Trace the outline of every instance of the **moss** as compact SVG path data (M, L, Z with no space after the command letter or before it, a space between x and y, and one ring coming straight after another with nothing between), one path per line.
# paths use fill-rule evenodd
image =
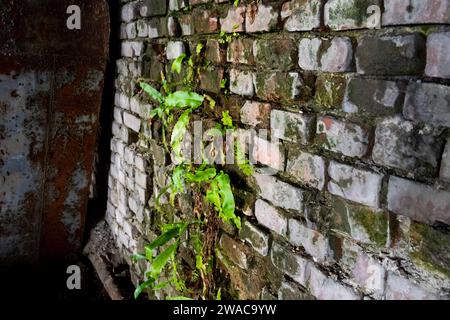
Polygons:
M355 213L353 217L366 231L370 240L380 246L385 246L388 234L388 216L384 213L376 213L367 208L359 207Z
M450 276L450 235L426 225L418 223L414 223L411 227L410 233L412 246L411 255L412 259L426 269L432 272L436 272L444 274L446 276Z
M356 230L352 230L352 226L357 226L363 229L365 234L369 241L380 246L385 246L387 241L388 233L388 217L386 213L379 212L374 212L370 209L362 206L352 205L347 203L343 200L335 198L333 205L333 227L341 231L345 232L354 237Z
M331 20L336 20L341 21L347 19L355 20L357 25L361 26L368 16L367 11L368 7L376 2L372 0L356 0L356 1L338 5L337 7L330 9L329 16Z

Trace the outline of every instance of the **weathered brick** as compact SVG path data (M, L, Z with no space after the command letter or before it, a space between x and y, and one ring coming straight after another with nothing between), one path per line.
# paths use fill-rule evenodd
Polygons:
M285 73L277 71L272 72L257 72L254 77L254 82L256 94L258 97L264 100L275 101L291 101L301 96L301 89L303 86L303 81L299 74L295 72Z
M425 83L413 82L408 85L403 112L406 119L426 122L434 125L450 127L450 87L432 83Z
M212 62L216 64L221 64L225 62L226 60L226 51L220 47L220 44L218 40L212 39L208 39L205 48L205 57L207 60Z
M244 27L246 7L244 6L231 6L228 10L226 16L220 19L221 30L228 33L237 32L244 32Z
M435 130L430 129L422 129L413 125L411 122L402 120L399 116L391 118L387 118L378 125L375 132L375 139L372 157L375 163L386 166L403 169L413 173L426 174L436 174L442 144L437 138Z
M137 36L136 22L131 22L126 25L126 31L128 40L129 39L135 39Z
M257 252L264 256L267 256L269 251L269 235L265 232L251 223L246 220L243 224L239 234L240 238L250 244L253 248Z
M134 163L134 151L128 146L126 146L125 149L125 156L124 158L125 162L131 165L135 164Z
M332 228L338 230L347 234L356 241L376 245L380 247L384 247L388 244L389 230L389 223L387 214L382 211L377 211L367 207L351 204L339 198L333 197L332 206L331 224Z
M184 8L188 5L189 1L185 0L169 0L169 10L172 11L178 11Z
M123 41L121 45L121 55L125 57L131 57L129 58L135 57L139 57L143 54L144 50L144 44L143 42L133 41Z
M148 37L151 38L157 38L164 37L168 35L167 20L164 16L159 18L153 18L147 21L148 27Z
M140 8L139 3L138 1L134 1L123 5L121 9L121 20L127 22L137 19L139 16L139 12Z
M210 10L201 9L197 8L192 11L192 21L195 33L200 34L206 34L219 32L219 20L216 13Z
M346 83L347 81L345 77L331 74L318 74L315 85L316 88L315 93L315 102L319 109L341 109L346 89Z
M124 112L123 115L123 119L124 125L136 132L140 133L141 124L141 120L137 117L127 112Z
M306 31L321 27L320 26L320 15L321 0L313 0L309 1L297 0L294 0L283 3L281 11L281 18L284 23L284 29L288 31Z
M359 169L332 161L330 163L328 172L330 177L330 181L328 184L328 189L332 194L337 195L349 200L366 205L373 208L379 208L379 195L381 188L382 176L368 171Z
M286 171L289 174L298 182L317 189L322 190L324 186L325 182L325 173L326 167L324 159L322 157L311 154L291 148L289 150Z
M389 180L388 193L388 209L393 212L398 214L407 216L413 219L425 223L432 224L439 222L450 224L450 191L440 190L430 186L402 178L391 176Z
M253 77L253 73L248 71L243 71L235 69L230 69L230 91L236 94L246 96L254 96Z
M247 38L236 38L229 44L227 54L227 61L229 62L247 64L251 65L255 63L253 52L253 46L254 40Z
M258 199L255 204L255 215L257 219L260 224L277 233L281 235L285 236L287 232L287 218L282 215L277 209L266 202Z
M307 270L309 263L306 259L294 253L283 247L279 243L274 242L272 248L270 252L270 257L272 262L274 266L289 276L298 283L304 286L307 280Z
M331 252L329 244L328 239L319 232L306 227L302 223L297 220L293 219L288 219L288 227L289 233L288 235L290 243L295 246L302 246L308 254L312 256L313 260L322 263L327 262L331 257Z
M297 49L293 41L289 39L274 39L270 40L258 40L254 41L253 48L253 53L257 64L260 64L267 68L284 70L288 70L295 66L296 62L297 53Z
M149 29L147 22L144 20L139 20L136 22L137 32L137 36L143 38L148 37L148 33Z
M343 256L340 262L343 265L348 268L352 278L358 286L362 288L365 293L371 294L380 299L384 293L385 283L386 271L381 264L372 257L362 251L360 247L348 240L344 240L342 245L343 249Z
M361 298L350 288L345 286L333 279L328 277L321 271L316 267L310 264L309 267L309 277L307 285L310 291L317 299L322 300L357 300Z
M278 299L281 300L312 300L313 298L312 296L303 289L303 290L300 289L292 283L284 281L281 285L278 291Z
M450 252L448 249L450 246L450 234L449 234L443 230L424 224L412 221L410 224L409 233L409 255L414 263L415 267L421 269L424 273L437 275L448 279L448 275L450 274Z
M165 15L167 11L167 1L165 0L141 0L140 7L140 15L143 17L147 17L161 15Z
M224 69L219 67L208 67L208 68L200 73L200 88L203 90L217 94L220 93L221 87L221 82L224 77Z
M242 269L248 269L248 260L244 250L242 250L243 244L235 240L228 235L224 234L220 239L219 244L221 248L224 253L231 261Z
M134 177L136 184L145 189L147 188L150 181L149 176L145 173L138 170L134 170Z
M436 295L425 290L409 280L405 278L399 276L391 272L389 272L387 276L386 289L386 299L389 300L437 300L438 298Z
M193 24L191 15L187 14L186 15L182 15L178 17L178 21L180 25L181 31L183 36L188 36L193 34L194 32L194 26Z
M130 141L130 136L128 128L114 121L112 125L112 132L114 136L118 138L124 142L128 144Z
M343 104L343 110L348 113L365 113L370 115L379 116L393 115L399 112L403 105L404 94L403 94L405 87L402 83L392 81L378 80L355 78L351 78L348 82L346 89L346 92Z
M346 37L336 37L332 39L325 39L325 40L318 38L309 39L305 38L300 41L299 46L299 58L298 63L301 68L305 70L331 72L346 72L353 71L353 50L351 40Z
M438 23L448 23L450 20L450 3L446 0L431 0L427 1L417 0L398 0L392 1L385 1L384 6L383 20L383 25L394 25L415 24Z
M285 140L291 142L298 142L304 145L308 145L312 137L311 133L314 120L314 116L310 115L288 112L280 110L272 110L270 119L271 119L271 131L274 136L280 139Z
M425 64L426 49L425 40L422 35L417 33L413 34L396 36L366 36L359 42L356 51L356 60L357 72L361 74L378 75L407 75L422 74L424 70Z
M124 111L120 108L115 106L114 109L114 121L115 121L120 124L123 124L122 111Z
M169 41L166 48L166 56L168 60L172 60L175 59L184 53L185 53L185 46L183 42L181 41Z
M269 141L261 137L255 136L253 140L253 147L251 151L251 160L256 161L262 164L270 167L276 170L284 170L285 162L285 157L283 152L282 147L278 141Z
M334 30L340 30L359 29L371 27L371 28L376 27L370 25L369 17L372 17L372 12L368 10L370 6L376 5L380 9L382 1L378 0L330 0L325 4L324 11L324 21L327 26ZM379 20L381 20L381 8L380 13Z
M246 101L240 111L240 119L243 124L246 124L254 127L259 126L265 128L269 128L269 122L271 107L271 105L267 103L263 103L254 101Z
M425 74L431 77L450 78L450 55L448 54L450 51L450 32L446 32L444 33L434 33L429 35L427 39L427 61L425 70ZM449 7L449 22L450 20L450 4Z
M170 16L168 17L167 18L167 23L168 35L171 37L179 37L181 34L181 28L176 17Z
M273 6L261 4L252 3L247 6L246 11L246 31L251 33L254 32L260 32L264 31L268 32L276 29L278 24L279 14L277 10Z
M316 132L318 136L318 141L322 146L324 148L334 152L338 152L350 157L363 157L367 152L369 141L369 133L367 129L353 123L344 122L330 117L320 117L317 122L317 128Z
M450 139L448 139L442 157L440 172L440 178L442 179L450 182Z
M283 182L272 176L255 173L254 176L258 186L260 190L260 196L266 200L270 201L274 205L286 209L291 209L302 213L303 207L303 191L300 189L290 185L290 184Z

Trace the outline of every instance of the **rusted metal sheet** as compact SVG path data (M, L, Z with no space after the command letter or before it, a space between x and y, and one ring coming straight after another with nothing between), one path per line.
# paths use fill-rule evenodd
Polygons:
M20 0L0 0L0 265L19 263L34 263L42 259L61 259L69 254L80 250L98 127L98 118L101 102L105 69L108 50L109 28L108 7L105 0ZM81 9L81 30L70 30L66 27L67 9L71 5L78 5Z

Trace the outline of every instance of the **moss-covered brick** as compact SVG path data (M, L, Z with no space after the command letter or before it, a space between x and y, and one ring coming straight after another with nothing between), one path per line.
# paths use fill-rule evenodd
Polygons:
M304 286L307 280L307 275L306 273L308 264L308 260L302 257L297 253L293 252L279 244L275 242L272 247L270 251L270 257L273 265L284 273L290 276L294 280L298 283Z
M304 88L302 79L299 74L294 72L286 73L278 71L272 72L256 72L254 79L256 94L260 99L278 102L279 100L288 102L296 99L300 97Z
M297 49L293 41L289 39L274 39L270 40L256 40L253 45L254 51L255 61L259 64L269 69L273 69L288 70L295 66L297 61Z
M192 23L194 28L194 32L198 34L207 34L219 32L219 23L218 14L214 11L210 10L206 10L203 8L195 8L192 12Z
M321 0L311 0L307 1L303 0L294 0L283 3L281 11L281 18L284 22L284 29L288 31L305 31L320 27L321 21Z
M418 263L422 267L428 271L440 273L445 276L450 277L450 234L445 231L436 229L430 226L424 224L413 222L410 229L410 242L411 240L410 253L412 259Z
M383 247L387 245L388 237L388 217L386 213L382 211L375 211L372 209L362 206L354 205L338 198L333 198L332 209L332 217L331 221L332 228L349 235L354 239L363 243L371 243Z
M227 54L227 61L229 62L247 64L251 65L255 64L255 61L253 51L253 46L254 40L247 38L237 38L232 40L228 47Z
M343 30L367 28L368 18L374 13L368 13L367 10L370 6L375 5L381 8L381 0L331 0L326 3L324 8L325 24L334 30Z
M251 223L249 221L245 221L243 224L239 234L240 238L250 244L253 248L256 251L262 255L265 256L269 253L269 236L266 232L255 226Z
M338 76L330 74L320 74L316 80L315 103L315 107L317 110L340 109L343 101L346 88L346 78L342 76Z

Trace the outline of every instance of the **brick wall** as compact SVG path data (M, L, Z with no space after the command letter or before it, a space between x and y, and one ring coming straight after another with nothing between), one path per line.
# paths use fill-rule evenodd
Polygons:
M147 121L150 106L135 84L140 76L158 82L162 71L171 80L170 62L182 53L191 54L199 41L205 45L204 57L211 65L197 78L199 90L217 98L219 111L228 109L244 135L252 129L272 129L272 142L255 136L248 151L259 167L276 168L276 175L256 174L245 182L233 177L243 226L240 231L225 226L220 238L220 260L235 298L288 299L433 299L450 297L450 20L450 2L446 0L415 1L403 0L300 0L268 2L241 1L237 6L222 0L151 0L121 1L121 57L117 62L117 71L108 208L106 217L125 259L131 266L134 282L140 281L146 265L132 264L129 257L156 236L158 222L168 218L157 214L153 206L155 195L166 183L170 162L162 147L158 124ZM378 4L382 13L381 28L373 28L366 8ZM178 199L178 206L171 214L189 214L189 196ZM220 44L220 30L239 33L231 42ZM221 79L228 79L229 97L220 88Z

